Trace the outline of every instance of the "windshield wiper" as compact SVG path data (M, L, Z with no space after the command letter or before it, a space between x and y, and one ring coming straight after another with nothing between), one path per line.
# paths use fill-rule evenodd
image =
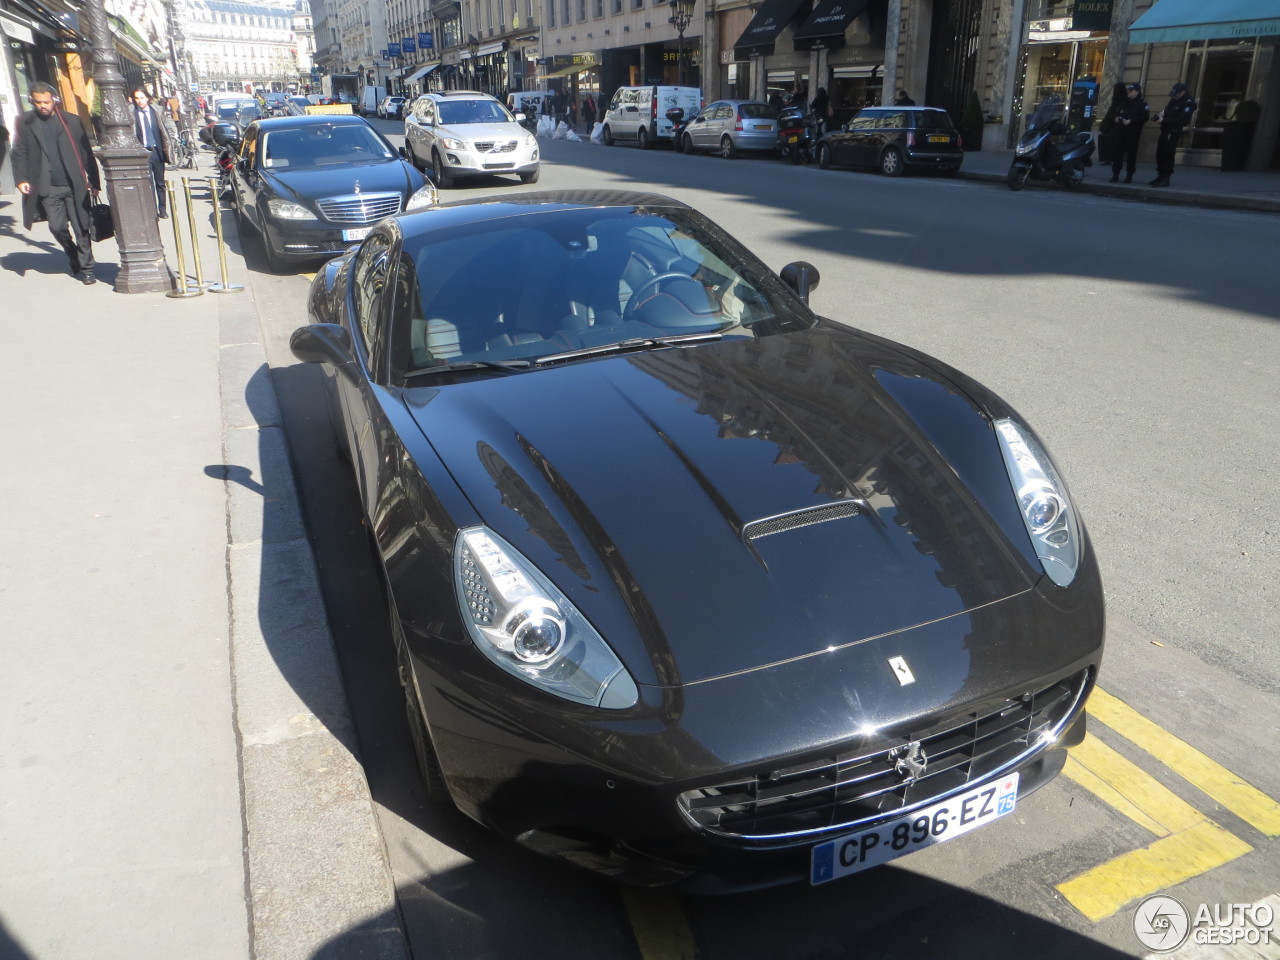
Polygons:
M422 377L429 377L444 373L461 372L485 369L506 372L528 369L531 361L525 360L470 360L441 364L409 371L405 376L406 380Z
M650 337L630 339L541 356L533 361L535 365L540 365L562 361L612 354L658 349L692 343L711 341L722 339L723 335L720 331L705 332L654 338Z

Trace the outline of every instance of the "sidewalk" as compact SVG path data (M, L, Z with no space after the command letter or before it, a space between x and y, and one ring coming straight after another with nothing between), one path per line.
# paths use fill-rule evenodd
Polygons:
M354 738L292 479L244 262L231 252L228 279L246 290L181 299L113 292L119 256L114 241L95 244L98 284L86 288L67 273L65 257L42 223L24 231L16 193L0 197L0 290L12 363L0 386L0 405L9 414L0 477L0 663L0 958L121 960L358 957L401 959L406 955L391 878ZM220 280L207 176L208 155L191 184L204 280ZM178 210L189 276L195 276L187 212L179 190ZM169 264L176 265L172 219L159 222ZM233 252L239 250L230 213L222 214Z
M0 196L0 293L11 360L0 386L0 403L9 414L0 477L0 664L0 957L22 960L212 960L406 957L394 889L359 759L294 488L253 297L230 214L223 212L231 282L247 289L186 299L113 293L117 254L113 241L95 245L100 283L86 288L66 273L64 257L43 225L23 231L16 195ZM1108 170L1095 165L1085 181L1090 192L1123 198L1280 212L1280 174L1178 168L1170 189L1108 184ZM204 153L193 186L204 280L220 280ZM961 176L1003 182L1012 153L994 150L968 153ZM173 220L160 229L173 266ZM185 204L174 211L189 239Z
M1158 188L1149 186L1147 182L1157 177L1153 163L1139 164L1132 184L1110 183L1111 165L1099 163L1095 154L1094 165L1086 170L1083 190L1088 193L1122 199L1169 204L1280 213L1280 170L1224 172L1215 168L1178 165L1175 169L1170 187ZM982 150L966 152L959 176L963 178L1004 183L1013 159L1013 150ZM1057 184L1029 181L1026 189L1062 189Z

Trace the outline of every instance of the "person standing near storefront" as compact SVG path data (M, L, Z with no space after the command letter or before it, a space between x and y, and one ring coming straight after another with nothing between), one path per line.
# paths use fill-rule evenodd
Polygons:
M28 99L33 108L18 117L12 154L13 174L17 190L22 196L23 226L30 231L33 223L44 220L69 259L71 273L87 286L96 283L90 228L92 198L100 192L100 179L89 136L77 116L59 110L55 87L43 82L31 84Z
M165 164L170 161L170 144L169 135L158 110L150 103L150 97L144 89L138 88L132 92L131 97L134 104L134 129L139 142L147 149L149 166L156 192L158 218L167 218L167 198L165 186Z
M1122 167L1126 169L1125 183L1131 183L1136 169L1137 154L1142 128L1149 118L1149 108L1141 94L1141 86L1136 83L1129 83L1125 89L1125 99L1120 102L1113 116L1112 133L1115 139L1112 182L1118 182Z
M1189 95L1187 84L1179 82L1174 84L1170 92L1170 101L1164 110L1154 115L1152 119L1160 124L1160 132L1156 153L1157 177L1150 182L1151 186L1161 187L1168 186L1174 169L1176 151L1183 129L1188 125L1197 106L1196 100Z

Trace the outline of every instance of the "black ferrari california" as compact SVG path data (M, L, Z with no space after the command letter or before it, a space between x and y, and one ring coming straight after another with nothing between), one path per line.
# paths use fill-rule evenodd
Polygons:
M378 220L398 212L422 208L436 202L435 188L379 133L363 118L350 115L307 115L260 119L248 125L242 137L230 137L239 152L231 174L232 201L243 236L246 226L259 234L269 268L277 271L287 265L337 255L367 235Z
M636 193L562 192L467 200L383 220L360 246L317 274L308 301L312 322L291 337L296 357L323 365L336 444L351 463L384 579L412 735L429 794L531 849L633 883L714 892L798 881L820 884L960 835L1005 815L1056 774L1085 729L1084 705L1099 670L1105 618L1098 569L1083 525L1057 468L1028 424L992 392L935 358L815 315L807 304L819 271L800 261L775 273L703 215L667 197Z

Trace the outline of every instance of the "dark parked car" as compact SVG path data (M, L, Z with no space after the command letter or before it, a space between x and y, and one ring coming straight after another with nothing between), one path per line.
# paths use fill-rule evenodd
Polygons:
M401 211L417 209L435 202L435 188L380 134L363 118L345 115L313 115L269 118L252 123L245 130L232 176L233 202L242 233L247 226L260 235L269 267L277 271L291 262L313 260L339 253L368 234L378 220Z
M311 320L290 341L297 358L322 364L336 445L350 459L386 592L411 731L429 794L536 851L631 882L711 891L797 881L824 882L956 836L1005 814L1055 775L1084 732L1084 705L1100 666L1104 616L1098 569L1082 523L1054 464L1029 426L995 394L940 361L810 312L818 270L798 262L776 274L701 214L667 197L609 191L476 198L382 221L358 249L325 265L310 289Z
M818 162L823 167L838 165L874 168L889 176L900 176L910 167L936 169L946 173L956 173L964 159L961 138L945 109L926 107L883 106L863 109L839 129L823 136L818 144Z

